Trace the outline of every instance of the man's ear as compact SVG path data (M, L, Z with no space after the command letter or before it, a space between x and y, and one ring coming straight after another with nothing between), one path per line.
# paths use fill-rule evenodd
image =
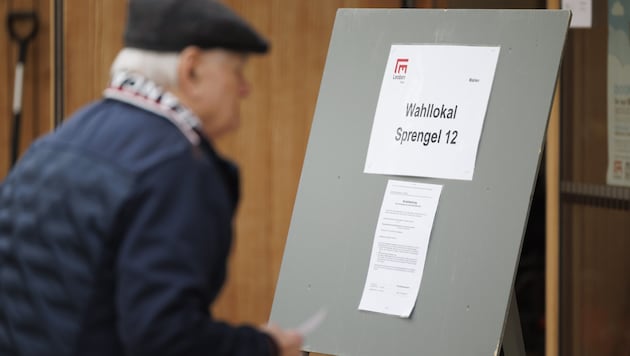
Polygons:
M198 47L190 46L180 52L179 60L177 69L178 87L188 95L192 94L198 78L197 79L196 69L201 59L202 52Z

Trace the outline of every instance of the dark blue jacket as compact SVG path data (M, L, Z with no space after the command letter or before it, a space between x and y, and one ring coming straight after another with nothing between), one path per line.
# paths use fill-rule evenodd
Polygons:
M231 239L231 224L238 197L238 179L235 167L215 154L210 146L206 151L192 145L176 127L166 119L136 107L106 98L78 112L58 130L34 143L0 187L0 355L40 356L55 355L152 355L234 355L244 356L269 355L274 347L269 336L247 326L235 327L214 320L207 310L223 285Z

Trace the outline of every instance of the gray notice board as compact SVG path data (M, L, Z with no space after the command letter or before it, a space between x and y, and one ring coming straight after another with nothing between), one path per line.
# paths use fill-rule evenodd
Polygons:
M306 339L304 350L335 355L369 356L398 355L493 355L500 342L543 145L560 62L570 16L567 10L405 10L343 9L338 11L333 31L272 309L271 320L284 327L294 327L321 308L327 308L328 314L323 324ZM376 106L390 46L401 43L501 46L500 53L481 137L473 181L467 181L364 174L363 170ZM388 179L398 179L444 185L433 227L422 281L415 309L409 319L362 311L358 307L366 278L377 219Z

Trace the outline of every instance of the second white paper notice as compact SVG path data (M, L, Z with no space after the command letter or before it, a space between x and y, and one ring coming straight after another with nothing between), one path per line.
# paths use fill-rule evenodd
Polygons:
M431 232L442 188L440 185L393 180L389 180L385 192L374 237L368 272L360 304L359 309L408 318L413 310L419 291Z
M472 180L478 148L499 54L500 47L437 45L392 45L386 66L375 113L364 170L365 173Z

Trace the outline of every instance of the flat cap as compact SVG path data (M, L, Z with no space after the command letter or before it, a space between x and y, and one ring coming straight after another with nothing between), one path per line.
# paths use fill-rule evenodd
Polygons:
M128 0L128 17L124 37L125 47L136 48L164 52L178 52L189 46L197 46L203 49L222 48L242 52L250 52L263 53L268 50L268 42L240 17L226 6L215 0Z

